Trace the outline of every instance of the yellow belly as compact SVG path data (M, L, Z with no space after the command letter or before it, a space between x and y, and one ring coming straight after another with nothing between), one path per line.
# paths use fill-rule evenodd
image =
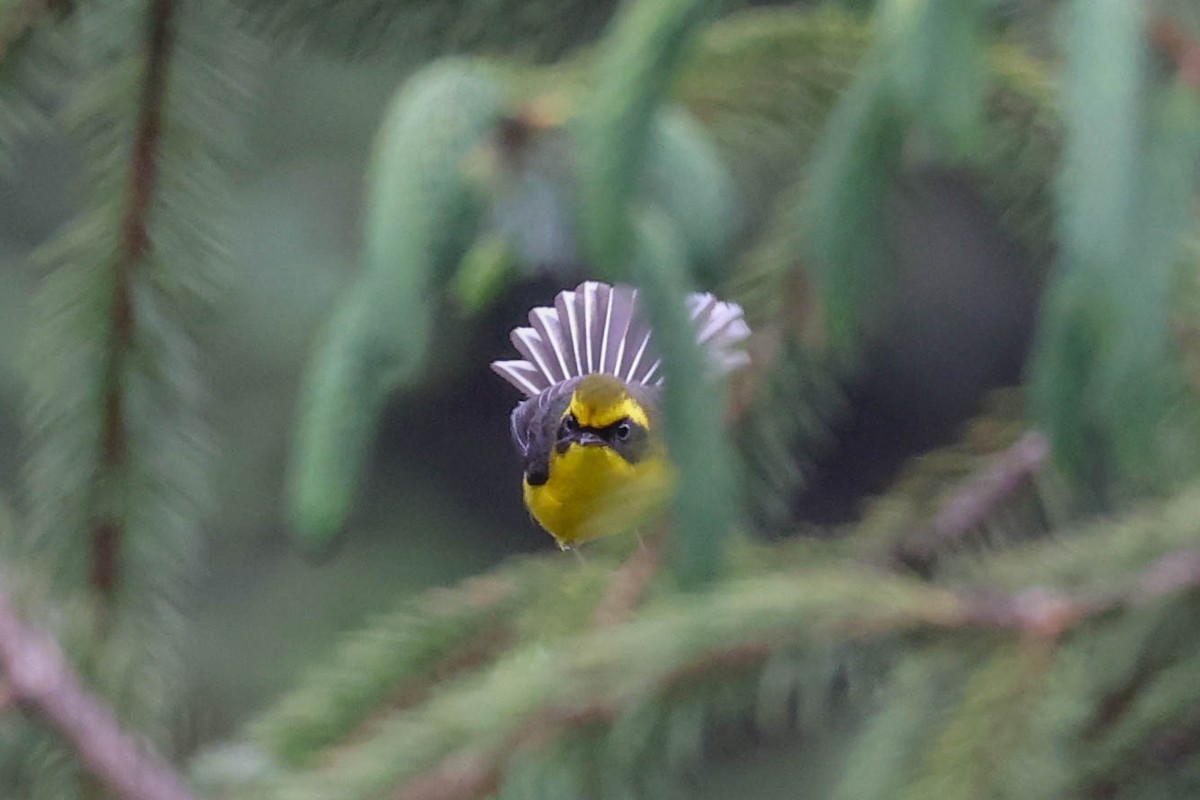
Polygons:
M564 454L552 454L548 481L538 487L524 483L524 500L535 519L563 545L571 545L599 536L624 532L636 527L661 512L670 499L673 487L672 468L663 454L652 454L633 465L607 447L573 445Z

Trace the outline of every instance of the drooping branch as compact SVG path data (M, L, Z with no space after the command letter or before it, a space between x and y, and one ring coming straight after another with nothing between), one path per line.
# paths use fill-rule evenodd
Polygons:
M894 555L900 562L920 570L926 567L942 547L961 538L984 521L997 506L1024 486L1046 463L1050 454L1049 443L1044 435L1031 431L1006 450L994 457L983 470L969 480L945 503L934 517L926 531L900 544Z
M110 312L109 356L104 378L105 403L101 437L102 472L110 473L122 470L128 455L128 437L123 377L133 343L136 322L133 296L136 269L148 255L151 247L148 219L156 184L170 42L171 0L150 0L144 75L138 107L138 117L130 160L126 207L121 223L121 244L112 266L113 291ZM111 600L118 578L124 523L117 515L98 515L92 522L90 583L106 601Z
M13 705L42 719L68 742L90 774L109 791L122 800L196 800L176 771L156 753L142 746L122 728L111 710L86 688L51 637L23 623L0 585L0 666L3 670L5 707Z
M505 763L518 752L550 740L566 731L579 729L596 724L609 724L617 715L620 709L613 703L596 702L567 707L552 707L494 747L485 751L465 750L448 757L426 772L411 779L394 796L395 800L464 800L485 796L499 788ZM752 644L732 648L705 656L676 670L664 683L668 685L679 684L697 675L759 664L771 655L774 648L766 644Z
M1087 621L1118 609L1139 607L1175 594L1200 590L1200 549L1172 551L1106 594L1077 596L1058 590L1034 587L1009 594L986 595L950 592L931 588L907 610L880 607L872 613L848 617L840 634L862 639L919 631L958 633L976 631L1005 632L1051 644ZM494 792L501 783L507 763L521 751L540 746L570 732L611 722L620 711L618 698L606 694L567 705L551 703L512 727L510 733L489 749L466 748L450 754L429 769L408 778L392 796L397 800L469 800ZM702 652L675 665L643 690L665 691L717 672L759 666L787 643L776 635L764 635L762 639L743 641Z

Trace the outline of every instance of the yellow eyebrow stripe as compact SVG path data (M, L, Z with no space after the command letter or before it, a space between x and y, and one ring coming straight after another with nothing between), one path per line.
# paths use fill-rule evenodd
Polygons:
M597 407L586 402L576 393L572 397L568 412L574 415L581 427L604 428L627 417L645 428L649 428L649 419L644 409L629 394L624 394L615 404L611 403Z

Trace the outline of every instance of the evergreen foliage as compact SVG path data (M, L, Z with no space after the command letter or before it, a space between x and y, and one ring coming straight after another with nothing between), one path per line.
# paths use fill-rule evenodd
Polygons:
M435 56L459 52L500 52L522 59L545 61L563 55L571 47L595 38L608 21L616 4L610 0L571 2L516 0L399 0L286 0L282 2L238 0L255 32L286 47L303 46L344 58L393 58L415 63Z
M40 27L36 29L13 30L9 35L9 40L0 44L0 125L0 164L11 167L13 149L24 139L36 131L45 131L45 117L33 96L47 79L55 73L58 39ZM10 27L27 24L20 20L10 23Z
M215 287L225 280L223 216L245 108L247 75L256 68L257 47L243 35L235 15L223 3L150 3L82 4L50 34L31 30L29 47L52 41L58 57L49 62L37 51L23 67L36 87L54 87L55 95L29 98L56 111L45 123L74 143L82 157L76 217L36 253L43 280L32 311L34 326L28 337L26 426L30 443L25 514L3 545L8 568L40 603L30 612L61 636L88 678L138 734L169 748L180 717L186 671L180 657L184 606L197 560L200 524L208 501L207 441L202 418L205 390L191 333ZM95 790L45 738L7 719L4 758L23 797L71 798ZM24 46L8 58L24 58Z
M459 661L452 672L421 666L393 685L403 688L424 677L431 692L410 707L411 690L379 720L377 703L359 706L368 730L349 733L349 741L302 757L308 768L290 776L272 771L236 796L297 797L373 797L399 786L415 787L432 772L487 770L486 786L504 785L518 796L553 795L568 780L576 795L619 793L633 783L651 789L664 766L693 767L702 754L705 726L749 721L767 731L789 693L798 692L812 736L819 736L850 702L838 682L856 683L884 670L889 687L877 695L849 695L866 722L842 761L842 781L833 796L882 797L933 790L939 796L1066 797L1131 770L1139 782L1150 776L1139 770L1157 743L1190 718L1187 702L1164 709L1158 693L1181 692L1194 700L1194 682L1175 682L1188 669L1197 565L1191 532L1182 520L1197 511L1194 487L1170 503L1000 556L965 585L953 577L932 582L881 572L821 550L741 545L736 560L746 565L709 592L690 596L663 589L627 626L556 633L520 621L537 606L515 607L501 629L518 632L507 648L483 664ZM548 567L538 559L516 564L502 576L510 591L536 584L538 599L584 593L594 602L604 586L600 564L576 573L553 572L558 590L537 579ZM366 640L403 642L428 623L391 617L347 643L344 660ZM347 672L324 671L326 693L305 690L322 704ZM1113 701L1128 705L1096 719L1096 707ZM255 727L268 730L284 719L276 716ZM344 696L339 715L358 705ZM558 755L577 749L566 768Z
M365 268L362 278L347 291L323 332L301 402L300 431L291 477L292 521L299 536L310 546L321 546L340 530L383 403L392 391L417 377L426 352L435 301L434 287L460 263L479 223L481 199L468 170L468 157L480 149L502 112L502 88L476 67L451 60L427 69L404 89L388 114L378 140L368 193L369 209L365 225Z
M645 167L655 111L663 102L690 40L711 9L701 0L677 0L625 7L597 61L593 95L579 121L580 225L585 252L604 273L617 276L628 262L631 281L643 289L648 320L657 333L667 379L663 397L666 442L678 466L680 482L676 504L680 533L672 542L679 577L684 585L695 586L716 576L721 561L720 544L733 522L730 464L733 455L722 440L717 396L706 388L707 372L684 305L692 265L683 231L662 211L638 202L638 184ZM659 164L686 176L689 164L670 165L659 159Z
M1193 89L1178 85L1180 78L1151 83L1144 32L1149 25L1144 8L1102 3L1076 3L1071 6L1073 24L1081 33L1068 50L1065 154L1058 192L1060 256L1034 375L1035 413L1054 437L1061 459L1087 480L1096 502L1105 503L1109 492L1133 484L1135 490L1157 485L1167 477L1155 471L1157 426L1176 389L1171 374L1167 320L1181 233L1194 222L1192 175L1200 157L1200 100Z
M747 10L722 18L701 0L627 2L596 48L570 52L607 18L608 4L497 0L454 3L303 0L112 0L69 4L28 20L29 4L0 3L0 155L40 124L65 135L82 158L75 218L37 252L41 284L28 337L26 497L12 523L0 517L4 585L16 586L24 613L58 639L88 683L140 737L172 752L185 676L179 645L209 497L203 373L193 337L207 301L229 278L222 225L251 78L266 46L315 48L345 59L388 50L420 67L400 86L378 133L367 182L361 272L328 317L304 379L288 490L290 518L303 546L325 547L344 525L385 400L420 383L445 283L476 311L534 268L589 267L641 286L665 354L667 435L681 478L668 544L674 571L658 572L656 542L603 542L578 563L557 553L513 559L488 574L402 603L346 640L236 737L187 761L191 780L215 799L657 797L693 792L720 750L772 742L826 762L806 789L820 798L1185 797L1199 792L1200 492L1194 371L1196 325L1195 177L1200 154L1200 20L1170 3L1066 2L1062 78L1015 43L990 44L986 2L881 0L870 23L831 8ZM974 174L1014 234L1052 262L1042 317L1026 387L999 394L956 444L924 455L837 537L764 542L745 532L792 528L790 507L877 311L894 289L882 233L894 182L908 170L936 161ZM735 493L736 466L680 298L698 282L722 285L745 304L756 331L757 372L733 391L734 438L745 453L746 497ZM0 717L0 782L27 798L96 798L100 790L72 753L31 717ZM552 22L588 9L577 28Z

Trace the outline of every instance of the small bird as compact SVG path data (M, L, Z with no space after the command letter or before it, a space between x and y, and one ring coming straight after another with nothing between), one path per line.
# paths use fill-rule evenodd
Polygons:
M660 359L655 353L652 331L641 315L636 288L590 281L558 294L552 307L535 307L529 314L530 327L514 328L510 339L524 359L493 361L492 369L526 395L511 413L511 434L523 465L523 497L532 516L565 550L598 536L630 531L662 511L672 494L675 474L662 437ZM741 306L717 300L712 294L690 294L688 306L697 337L718 377L749 363L749 355L740 347L750 334Z

